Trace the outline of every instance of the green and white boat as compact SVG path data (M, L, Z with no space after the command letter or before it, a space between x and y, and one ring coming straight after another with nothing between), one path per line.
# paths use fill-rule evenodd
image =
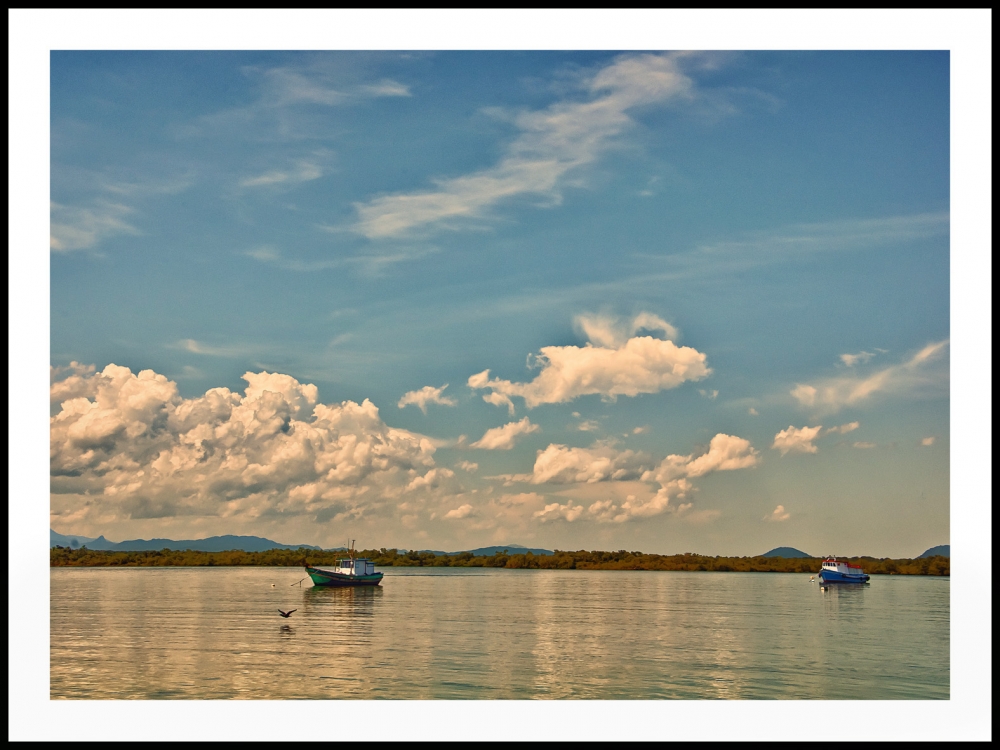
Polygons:
M326 570L314 567L307 564L305 569L315 586L332 587L373 586L379 585L383 577L383 573L375 571L373 561L366 558L354 558L353 549L349 552L350 557L339 560L338 567L332 570Z

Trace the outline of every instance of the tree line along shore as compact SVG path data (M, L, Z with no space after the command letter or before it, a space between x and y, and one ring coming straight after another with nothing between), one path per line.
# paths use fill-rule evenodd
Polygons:
M476 556L469 552L451 555L381 548L356 552L356 556L368 558L380 567L479 567L517 569L623 570L818 573L823 558L725 557L692 554L662 555L625 551L556 551L551 555L500 552L487 556ZM308 549L277 549L259 552L236 550L216 552L163 550L157 551L105 551L89 550L85 547L74 549L56 546L50 549L50 567L67 567L275 566L279 567L332 566L345 556L344 551L323 551ZM950 557L935 556L915 559L898 559L863 557L842 558L860 566L869 574L888 574L950 576Z

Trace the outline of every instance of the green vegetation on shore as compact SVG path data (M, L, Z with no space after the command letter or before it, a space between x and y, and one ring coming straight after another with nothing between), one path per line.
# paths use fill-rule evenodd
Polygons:
M517 569L641 570L818 573L822 558L716 557L688 554L666 556L621 550L616 552L588 551L557 551L552 555L537 556L529 553L474 556L470 553L447 555L412 551L400 554L395 548L357 551L357 556L370 558L380 567L483 567ZM142 567L183 566L272 566L301 567L306 563L318 566L331 566L344 556L343 552L306 549L278 549L260 552L231 551L217 552L185 551L98 551L53 547L50 551L50 566L55 567L121 566ZM921 559L879 559L868 557L843 558L862 566L866 573L950 576L950 557L935 556Z

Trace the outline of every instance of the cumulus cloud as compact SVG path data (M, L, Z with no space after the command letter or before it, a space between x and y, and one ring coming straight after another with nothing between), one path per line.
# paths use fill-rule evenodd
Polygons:
M923 438L920 442L921 446L929 447L933 445L935 441L935 437L931 436L932 437L927 437Z
M699 389L699 394L706 398L711 400L715 400L719 394L719 390L711 390Z
M582 505L573 505L571 501L564 504L554 503L548 504L541 510L535 512L532 516L543 522L557 520L564 520L570 522L577 520L583 514L584 510Z
M460 506L445 513L443 517L446 519L463 519L473 514L474 510L472 505L467 503Z
M427 405L431 403L447 406L454 406L458 403L452 398L441 395L449 384L445 384L437 389L431 386L426 386L418 390L407 392L399 401L397 405L401 409L408 405L415 405L425 414L427 414Z
M783 505L778 505L771 513L764 517L764 521L779 522L787 520L790 518L790 513L786 511Z
M472 443L470 447L488 450L509 450L514 447L515 439L520 435L538 432L541 427L532 423L525 417L519 421L506 424L500 427L488 429L480 440Z
M605 498L590 504L587 509L588 516L597 521L618 523L633 519L654 516L670 511L677 513L686 511L691 504L671 505L672 500L685 498L696 489L691 481L715 471L728 471L753 467L758 464L759 456L748 440L719 432L711 441L707 450L699 455L669 455L658 465L649 468L648 456L628 450L619 452L609 446L600 446L588 449L551 445L539 452L530 481L536 484L580 483L591 484L604 481L624 482L630 480L660 484L655 493L630 494L622 501ZM700 519L709 520L717 516L711 514Z
M638 479L644 470L644 455L630 450L620 452L608 446L585 449L556 444L551 444L544 449L538 452L531 477L531 482L535 484L552 483L573 483L584 482L589 483L612 480Z
M378 511L406 493L420 493L448 482L454 472L434 466L434 444L424 436L385 425L371 401L320 404L317 387L280 373L245 373L247 386L243 394L216 387L195 398L181 398L175 383L149 369L137 373L113 364L96 373L79 367L51 385L52 399L59 404L50 421L50 462L53 513L73 513L91 520L186 516L220 518L239 516L243 520L301 517L321 521Z
M495 165L473 173L437 180L431 189L381 196L364 203L356 203L357 219L352 230L370 239L398 238L421 228L453 228L460 222L481 217L492 206L520 195L542 195L551 206L560 203L563 185L570 172L595 161L610 147L616 137L633 124L627 112L639 106L665 102L689 94L692 81L679 70L677 55L642 54L622 56L596 73L585 85L586 95L581 101L565 100L556 102L546 109L520 112L512 118L520 133Z
M467 472L472 473L476 472L479 467L478 463L472 462L465 460L457 462L456 467L462 469Z
M934 367L935 363L939 362L949 342L945 340L929 344L903 363L883 368L867 376L849 375L825 379L812 384L797 384L791 392L792 397L802 406L811 409L817 413L833 413L844 407L862 403L878 393L911 395L923 388L945 385L948 378L947 368Z
M790 452L809 453L817 453L818 449L812 441L816 439L822 429L822 426L796 428L790 425L787 429L778 432L775 436L772 448L780 451L783 456Z
M752 416L757 416L760 414L759 413L754 407L750 407L748 410L748 414Z
M509 405L511 396L523 398L528 409L542 404L567 402L584 395L596 394L607 400L614 400L621 395L633 397L641 393L654 393L707 377L712 371L706 364L706 355L690 347L678 347L673 341L644 336L639 336L622 340L609 327L590 322L583 329L594 338L584 346L544 346L534 361L542 370L532 382L516 383L506 380L489 378L489 370L470 376L468 386L475 389L492 389L492 396L501 396L494 403Z

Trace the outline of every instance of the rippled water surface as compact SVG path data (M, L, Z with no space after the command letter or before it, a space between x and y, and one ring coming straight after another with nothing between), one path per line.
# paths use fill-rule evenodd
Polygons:
M802 574L779 574L458 569L386 569L382 585L374 589L314 589L299 568L192 568L57 568L51 570L51 697L95 699L238 698L269 699L395 698L400 699L576 698L599 699L703 698L804 699L947 699L949 695L949 579L878 575L869 586L822 589ZM277 609L297 609L286 621Z

